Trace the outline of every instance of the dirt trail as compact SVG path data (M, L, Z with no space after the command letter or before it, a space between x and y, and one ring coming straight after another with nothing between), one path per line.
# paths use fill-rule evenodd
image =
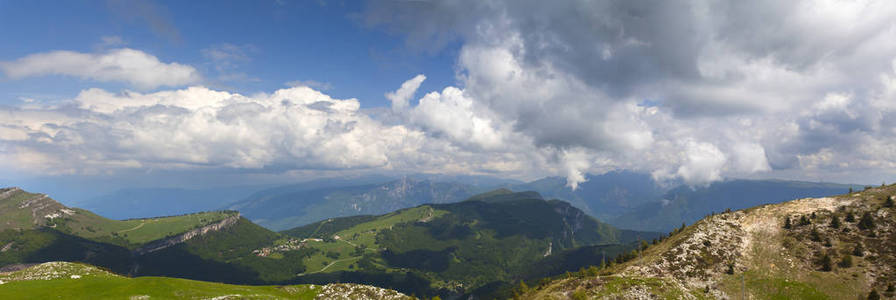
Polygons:
M116 233L122 233L131 231L139 229L144 226L145 222L146 221L142 222L138 225L132 228L119 231Z

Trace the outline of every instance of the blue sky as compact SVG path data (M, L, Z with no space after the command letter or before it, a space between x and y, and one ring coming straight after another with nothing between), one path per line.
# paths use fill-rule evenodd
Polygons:
M6 186L37 182L66 187L267 184L320 178L415 174L480 175L522 180L561 175L573 189L592 175L619 169L647 173L660 182L681 182L696 186L733 178L770 178L876 184L896 180L896 16L896 1L807 0L756 2L701 0L658 2L497 0L366 1L0 1L0 144L0 179Z
M157 57L162 61L194 65L202 73L205 85L248 94L272 91L286 86L290 81L312 81L329 85L327 93L339 98L359 98L363 107L385 106L389 103L382 95L416 74L426 73L429 80L421 87L427 90L437 90L455 83L453 64L458 49L447 47L436 52L406 47L404 39L400 36L365 26L359 16L363 3L354 1L336 3L309 1L192 1L136 2L149 8L138 12L136 5L102 1L0 1L0 34L13 42L0 44L0 61L9 61L34 53L55 50L67 50L79 52L95 52L103 48L127 47L141 50ZM56 100L73 96L87 85L115 89L129 88L123 84L96 82L61 76L0 81L1 103L15 103L20 96L39 99ZM247 76L239 80L222 80L214 62L203 55L203 49L211 49L226 45L238 47L246 58L225 71ZM120 39L120 43L104 45L104 39Z

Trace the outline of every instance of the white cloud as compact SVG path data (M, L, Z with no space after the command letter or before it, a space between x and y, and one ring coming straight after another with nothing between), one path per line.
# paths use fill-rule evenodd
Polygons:
M56 105L37 104L33 106L0 108L0 162L6 167L29 173L48 174L86 174L113 173L119 170L183 170L220 168L275 173L296 170L346 170L382 172L421 172L480 174L504 174L510 177L530 176L534 165L543 164L537 153L515 152L485 153L458 146L451 138L430 135L414 126L384 124L363 113L357 99L336 99L307 87L296 87L250 96L198 87L143 93L129 91L114 93L100 89L87 89L69 101Z
M291 87L297 87L304 86L323 91L326 91L332 89L332 85L327 82L323 82L312 80L296 80L290 81L285 83L286 86Z
M538 149L556 174L565 174L572 184L585 179L578 174L627 169L651 172L659 179L680 179L694 185L733 176L794 174L804 169L805 174L831 173L827 178L844 178L838 174L892 174L896 141L896 56L896 3L884 1L769 1L746 4L742 2L693 0L673 3L606 2L480 1L434 1L412 6L396 2L374 1L366 13L366 21L406 35L410 44L428 48L458 39L461 43L457 65L458 75L457 100L444 99L447 89L414 109L432 118L418 118L414 123L473 146L476 135L469 128L477 119L503 136L502 149ZM565 153L577 153L574 164L563 158ZM814 179L811 174L800 179Z
M391 92L385 94L385 97L390 100L393 111L399 112L404 110L409 106L409 101L422 83L426 78L424 75L420 74L413 78L404 82L398 90Z
M181 86L195 83L200 80L200 75L193 67L176 63L163 63L157 57L138 50L122 48L96 54L75 52L71 51L55 51L43 53L32 54L13 61L0 63L0 68L9 77L15 79L30 77L52 75L62 75L106 82L115 81L128 83L142 89L150 89L162 86Z
M679 176L688 184L700 184L714 181L722 179L721 174L721 169L724 165L727 158L718 148L711 144L689 141L685 149L685 162L678 169L676 173Z

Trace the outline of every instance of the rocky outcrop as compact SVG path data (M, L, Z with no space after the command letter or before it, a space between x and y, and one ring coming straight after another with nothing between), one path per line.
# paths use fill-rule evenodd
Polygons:
M314 299L319 300L346 300L365 299L404 300L417 299L395 291L366 285L343 283L336 284L328 284L321 287Z
M178 235L150 242L134 251L134 254L141 255L161 250L187 241L193 238L225 229L237 223L241 216L237 213L218 222L194 229Z

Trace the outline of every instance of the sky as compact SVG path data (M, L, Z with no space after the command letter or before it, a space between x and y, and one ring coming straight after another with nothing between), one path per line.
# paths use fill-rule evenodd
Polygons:
M483 175L523 180L562 175L572 189L592 175L622 169L650 173L655 179L697 186L732 178L772 178L871 184L896 180L896 2L863 0L771 1L465 1L0 1L0 141L0 180L12 185L41 181L72 187L118 185L227 185L383 174L432 174Z

